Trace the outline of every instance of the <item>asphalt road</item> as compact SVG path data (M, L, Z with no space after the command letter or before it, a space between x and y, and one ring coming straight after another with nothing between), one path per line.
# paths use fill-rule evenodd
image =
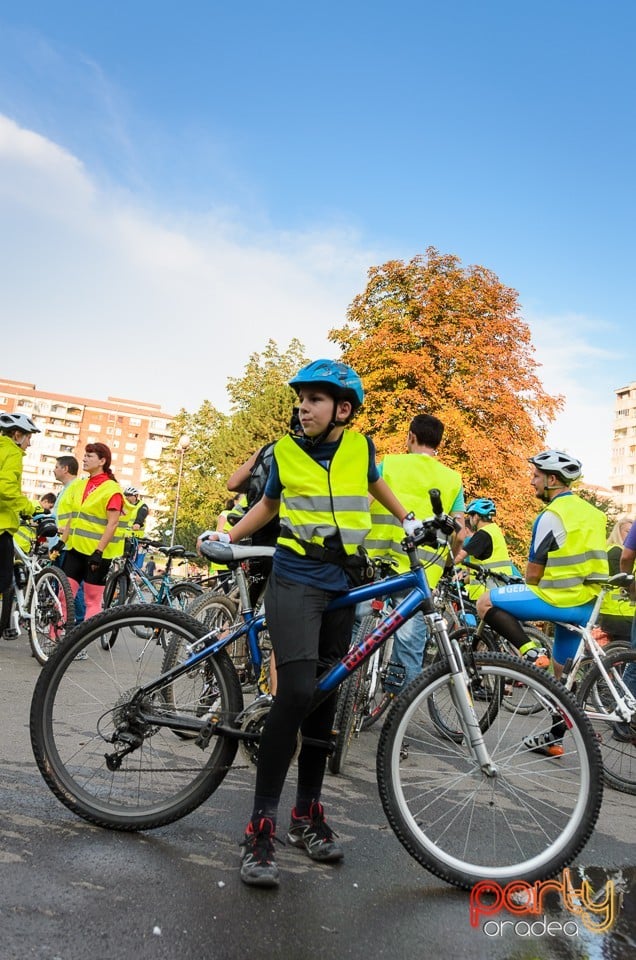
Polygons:
M32 760L27 721L32 690L39 671L24 637L15 643L0 642L1 777L0 782L0 960L238 960L245 957L297 960L332 958L411 958L463 956L493 960L578 960L610 957L614 960L631 960L636 950L636 851L634 841L636 798L607 789L597 829L576 863L599 885L608 877L622 886L616 923L606 935L587 933L580 921L573 935L572 916L556 901L545 910L546 920L564 929L512 927L517 918L502 913L493 927L470 926L469 896L430 875L406 854L386 824L375 784L374 753L378 735L371 731L354 744L344 776L328 776L324 798L331 822L346 845L346 860L339 866L317 865L289 846L279 847L282 886L276 891L246 889L238 879L238 843L250 809L253 770L235 769L205 805L174 825L144 834L128 835L92 827L66 810L49 791ZM292 807L292 791L287 788L282 809ZM502 918L512 921L501 929Z

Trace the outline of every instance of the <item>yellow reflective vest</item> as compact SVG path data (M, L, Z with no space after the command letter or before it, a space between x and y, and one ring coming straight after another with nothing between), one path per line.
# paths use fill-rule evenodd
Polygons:
M369 446L365 436L346 429L327 469L313 459L288 435L275 443L274 452L282 488L280 510L280 533L277 543L300 555L312 555L310 545L318 549L313 555L325 546L325 539L338 536L346 554L354 555L371 528L368 488Z
M408 511L412 511L418 519L429 517L432 513L429 491L436 488L440 490L442 505L445 512L450 513L462 488L462 479L458 472L442 464L431 456L419 454L389 454L384 458L382 466L382 477ZM371 556L390 555L397 561L400 573L409 569L408 559L401 546L404 536L401 523L376 500L371 505L372 528L365 542L365 547ZM418 553L419 558L425 566L429 584L432 588L439 582L449 553L448 547L440 551L427 547L419 547Z
M470 562L490 570L509 575L513 575L514 571L509 555L507 545L503 534L497 523L489 522L478 528L490 535L493 546L492 555L486 560L480 560L470 555ZM468 581L467 586L467 594L474 601L489 588L503 585L493 578L486 586ZM464 544L464 549L469 552L470 548L469 539Z
M604 513L574 494L565 494L557 497L547 505L546 510L557 514L562 520L567 535L562 547L549 553L543 576L538 585L528 585L530 589L547 602L557 607L576 606L584 604L594 599L600 591L600 585L584 584L584 579L592 574L608 575L606 544L606 517Z
M35 536L33 529L25 523L21 523L18 529L13 536L13 540L22 550L27 555L30 553L32 544Z
M631 621L636 611L635 603L623 592L616 592L606 594L602 602L600 613L607 616L621 617ZM607 548L608 557L610 550L616 549L616 545L611 544Z
M83 494L90 478L86 478L72 484L70 507L71 511L71 527L66 546L86 555L92 554L103 534L107 524L107 505L113 495L117 493L122 494L122 489L116 481L108 479L103 482L82 501ZM103 558L110 559L122 555L128 523L124 512L122 513L114 536L103 552Z
M55 516L58 527L59 533L63 533L73 513L72 506L74 488L83 481L79 478L75 478L68 483L61 491L57 497L53 512Z

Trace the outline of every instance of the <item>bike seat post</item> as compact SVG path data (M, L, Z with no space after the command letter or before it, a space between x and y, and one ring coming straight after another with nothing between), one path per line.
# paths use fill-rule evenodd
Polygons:
M235 577L239 592L240 604L240 609L244 614L253 612L249 594L248 582L246 574L241 563L237 563L235 570Z

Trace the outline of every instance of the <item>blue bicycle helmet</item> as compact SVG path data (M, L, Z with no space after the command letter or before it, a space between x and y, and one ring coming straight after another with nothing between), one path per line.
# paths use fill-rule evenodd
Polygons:
M490 519L496 515L496 505L490 498L478 498L470 502L465 509L465 513L468 514L475 513L482 517Z
M361 406L364 400L364 392L361 380L354 370L349 366L338 361L326 359L319 359L305 366L289 381L289 385L297 392L299 388L304 386L325 387L336 400L350 400L354 412Z

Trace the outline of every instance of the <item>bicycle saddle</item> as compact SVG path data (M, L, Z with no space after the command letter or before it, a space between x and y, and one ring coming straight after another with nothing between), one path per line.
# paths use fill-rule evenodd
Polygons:
M617 587L627 587L634 582L634 575L621 572L612 576L608 576L599 574L592 574L584 579L584 583L589 584L604 584Z
M211 540L204 540L200 546L200 551L205 557L217 563L226 564L256 558L272 558L276 548L224 543Z

